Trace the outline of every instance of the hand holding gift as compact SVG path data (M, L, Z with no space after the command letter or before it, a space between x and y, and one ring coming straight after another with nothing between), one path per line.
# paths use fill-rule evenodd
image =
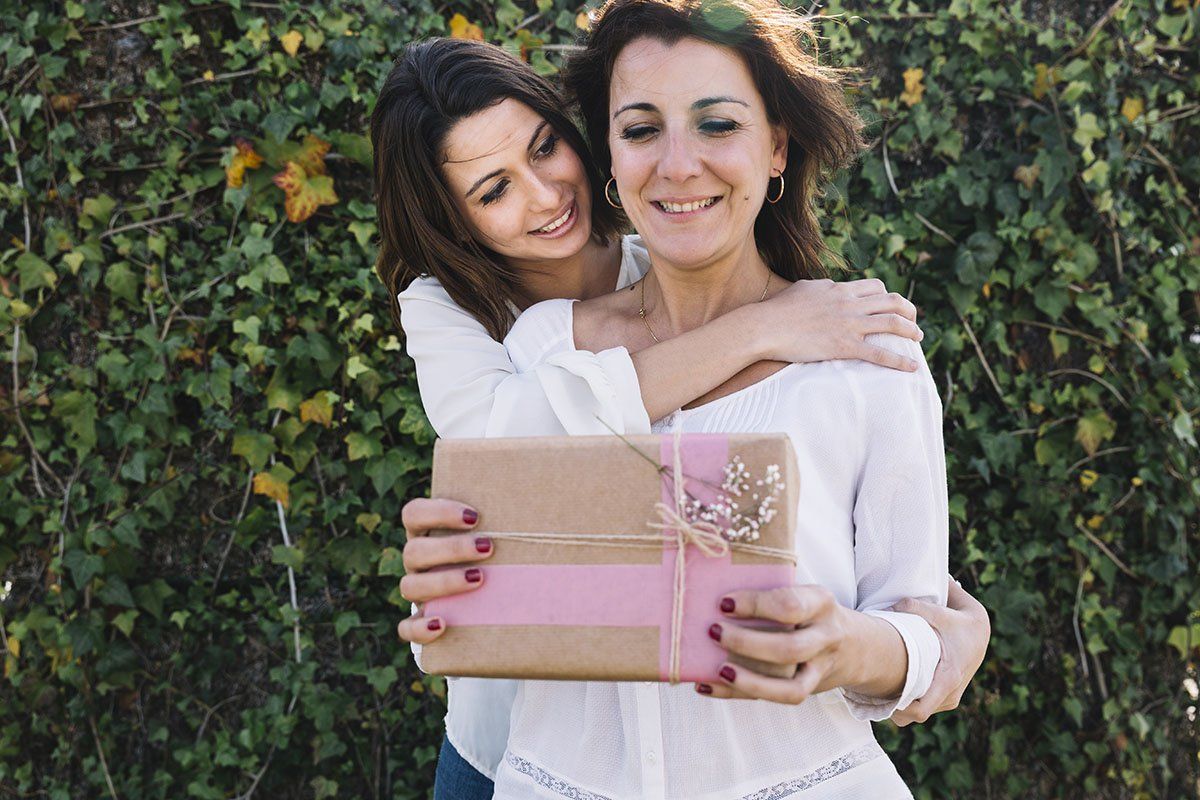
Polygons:
M882 652L900 636L890 624L838 604L830 590L820 585L797 585L766 591L733 591L721 600L720 609L728 621L711 625L708 634L732 655L740 655L773 664L799 664L792 678L771 677L729 662L720 666L718 683L697 683L697 692L719 698L756 698L797 705L813 694L841 687L877 697L897 697L904 685L871 670L881 660L872 653ZM786 624L790 630L763 632L734 621L764 619Z
M493 551L491 539L470 534L454 534L432 537L427 535L431 530L438 529L447 531L468 530L475 526L479 516L474 509L454 500L421 498L410 501L402 508L402 520L407 535L403 553L405 573L400 583L400 595L414 604L415 614L401 621L396 628L401 640L420 645L433 641L445 632L445 621L438 617L427 617L418 612L417 604L479 588L482 584L482 570L471 564L489 558Z

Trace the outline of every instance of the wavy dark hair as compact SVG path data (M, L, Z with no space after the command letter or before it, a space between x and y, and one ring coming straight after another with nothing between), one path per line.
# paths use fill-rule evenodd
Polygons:
M496 338L501 339L513 321L506 302L517 298L521 278L506 260L474 239L445 184L441 168L447 134L458 121L507 99L519 100L541 116L581 158L592 189L592 234L605 243L620 232L620 219L603 198L603 181L580 132L564 111L565 105L555 88L528 65L499 47L477 41L435 38L408 45L397 58L380 91L370 122L380 244L376 270L389 292L392 317L400 325L398 293L416 277L430 275L438 279L454 301L470 313Z
M788 159L783 173L786 190L778 204L764 203L755 223L756 243L769 268L788 280L826 276L825 259L837 261L823 240L813 201L820 196L819 178L850 163L864 148L862 119L847 105L842 80L851 71L818 64L818 39L811 21L771 0L610 0L599 9L583 50L569 58L562 78L569 98L579 105L594 155L603 173L611 173L608 99L613 66L622 49L637 39L651 38L672 44L689 37L734 49L747 65L772 123L782 124L789 134Z

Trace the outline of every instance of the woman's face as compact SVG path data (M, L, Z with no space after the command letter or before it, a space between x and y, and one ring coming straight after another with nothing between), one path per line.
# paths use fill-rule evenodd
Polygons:
M571 257L582 249L591 235L591 198L588 180L581 160L540 115L518 100L508 99L459 121L449 132L445 146L443 171L452 195L477 240L501 256L518 261L549 260Z
M609 97L612 170L625 211L655 256L677 266L701 266L735 253L752 241L754 222L765 198L769 178L782 172L786 163L787 132L769 122L764 102L742 58L733 50L688 37L670 45L653 38L635 39L620 52L614 64Z

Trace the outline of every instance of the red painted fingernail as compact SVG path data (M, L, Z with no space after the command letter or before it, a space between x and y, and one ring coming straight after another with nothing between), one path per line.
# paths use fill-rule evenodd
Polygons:
M481 570L477 568L471 568L466 570L465 575L466 580L471 583L478 583L482 578Z
M713 693L713 688L709 685L704 683L700 683L696 685L696 691L701 694L710 695Z
M432 619L427 622L427 629L430 631L436 631L441 629L442 625L441 621L438 619Z
M736 671L730 666L726 665L721 668L719 672L720 676L725 680L729 682L734 682L736 678Z
M716 641L721 641L722 629L720 625L716 623L713 623L708 630L709 636Z
M462 515L463 522L468 525L474 525L478 519L478 515L475 510L467 508L463 510Z
M486 537L480 537L475 539L475 548L480 553L489 553L492 548L492 543L490 539Z
M732 598L726 597L720 601L720 608L723 613L733 613L735 609L735 602Z

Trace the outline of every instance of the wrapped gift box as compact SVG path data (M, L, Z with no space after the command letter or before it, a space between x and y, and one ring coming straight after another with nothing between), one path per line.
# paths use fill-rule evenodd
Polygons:
M741 589L768 589L795 584L794 531L800 479L791 442L784 434L742 435L611 436L438 440L434 453L432 496L457 499L480 511L474 534L493 537L494 555L478 564L485 571L482 587L424 604L423 615L443 617L447 632L423 648L421 667L429 673L456 676L583 680L717 681L717 670L726 659L770 675L790 677L796 669L735 656L708 638L708 626L723 619L718 602L728 592ZM694 541L684 544L682 621L675 620L679 524L657 530L649 523L665 524L661 509L678 510L674 472L676 447L684 476L685 515L690 521L732 496L729 485L743 491L733 504L758 521L770 516L752 541L730 543L724 555L705 554ZM724 539L745 537L747 517L719 519ZM760 513L759 504L774 491L772 512ZM738 622L768 629L780 627L760 620ZM741 476L730 484L730 469Z

